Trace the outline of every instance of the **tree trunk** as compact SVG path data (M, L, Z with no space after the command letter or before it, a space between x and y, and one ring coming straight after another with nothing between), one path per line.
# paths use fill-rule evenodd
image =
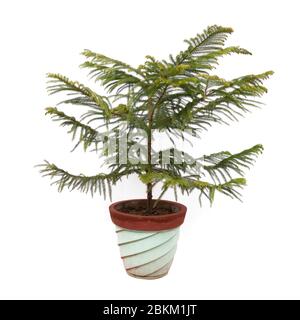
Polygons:
M153 108L152 103L150 98L149 100L148 119L148 128L147 145L148 171L147 169L148 173L151 173L152 171L152 130L153 112ZM148 183L147 186L147 211L146 209L147 214L152 214L153 207L152 198L152 187L153 187L152 183Z
M151 152L152 148L152 138L151 125L151 121L149 126L150 128L150 129L148 133L147 149L148 157L147 155L148 161L148 172L151 172L152 170L151 160L152 158ZM152 183L148 183L147 186L147 212L148 214L152 214L152 206L153 208L152 199Z
M150 183L148 184L147 185L147 214L151 214L153 209L152 196L152 184Z

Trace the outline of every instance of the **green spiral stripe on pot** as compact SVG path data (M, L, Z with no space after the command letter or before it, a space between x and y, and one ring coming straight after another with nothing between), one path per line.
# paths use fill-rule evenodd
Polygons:
M118 244L120 249L121 257L123 260L124 266L128 274L135 277L149 279L153 279L161 277L167 274L172 263L176 250L177 242L179 235L179 227L173 229L160 231L138 231L125 229L118 226L116 226L116 231L118 238Z

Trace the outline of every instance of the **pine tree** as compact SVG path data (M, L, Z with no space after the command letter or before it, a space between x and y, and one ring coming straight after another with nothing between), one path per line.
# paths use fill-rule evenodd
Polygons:
M145 63L135 68L125 63L88 50L82 53L85 59L81 67L88 69L91 77L96 82L100 82L107 92L107 96L102 96L84 85L59 74L47 73L49 94L66 93L66 98L60 104L81 105L84 111L80 119L67 115L56 107L46 108L46 114L66 128L76 142L74 149L81 145L85 151L92 150L104 157L109 173L99 173L93 176L74 175L46 161L41 165L41 174L52 177L60 192L66 188L72 190L76 189L93 194L98 192L104 196L111 195L111 186L117 183L121 178L135 173L146 187L147 195L147 213L153 213L154 208L167 190L173 188L177 200L177 190L188 194L194 190L199 190L199 199L206 196L212 204L216 190L230 197L240 199L239 189L245 186L244 169L249 168L264 148L259 144L235 154L225 151L196 158L184 153L185 158L193 161L179 161L184 151L176 149L176 138L186 139L184 132L190 132L198 137L202 130L206 130L214 123L225 123L236 119L260 105L259 98L268 91L262 82L274 73L270 71L259 74L246 75L230 80L223 79L212 73L216 66L220 57L233 54L250 55L249 51L235 46L225 47L225 41L234 30L219 26L210 26L203 33L185 41L188 47L175 56L170 55L168 59L160 61L151 56L146 56ZM153 150L152 134L159 131L164 132L173 144L174 148L169 149L170 160L167 164L162 159L163 150ZM125 136L128 142L125 150L121 151L118 138L116 151L110 153L102 137L103 132L120 137ZM135 137L139 135L139 130L146 133L146 143L140 143L138 148L128 156L129 148L137 144ZM161 182L161 193L156 201L152 201L153 188ZM125 157L126 161L120 162L120 157ZM147 161L138 161L141 157ZM112 157L118 161L111 162Z

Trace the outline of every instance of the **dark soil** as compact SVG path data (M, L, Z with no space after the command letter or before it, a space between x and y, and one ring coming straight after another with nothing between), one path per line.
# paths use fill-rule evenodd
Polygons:
M122 212L137 215L145 215L143 216L150 215L161 215L172 214L178 212L178 208L169 204L163 203L158 203L154 209L153 210L151 214L147 213L146 210L146 201L140 202L142 201L131 201L133 202L129 202L121 204L116 207L116 209ZM153 205L154 203L156 201L153 201Z

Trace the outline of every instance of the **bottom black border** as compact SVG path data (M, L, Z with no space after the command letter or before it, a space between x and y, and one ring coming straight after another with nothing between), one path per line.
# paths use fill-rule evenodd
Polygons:
M228 318L232 319L257 318L275 316L278 318L287 318L288 314L298 314L298 309L294 302L292 307L285 308L280 301L260 300L242 300L238 301L232 300L220 300L216 301L210 300L109 300L28 300L2 300L0 303L0 319L75 319L92 320L97 319L101 320L116 319L185 319L189 320L193 319Z

